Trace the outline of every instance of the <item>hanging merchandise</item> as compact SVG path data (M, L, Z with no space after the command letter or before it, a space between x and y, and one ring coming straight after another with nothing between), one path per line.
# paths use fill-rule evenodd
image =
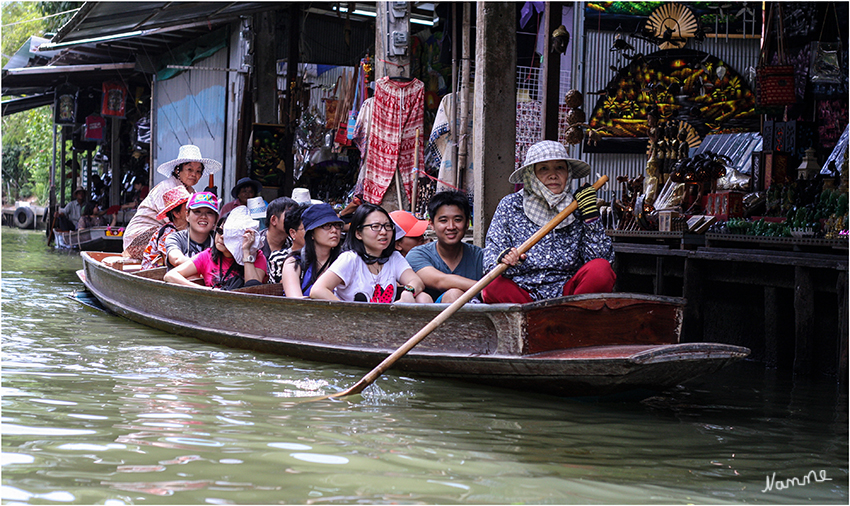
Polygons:
M761 107L793 105L796 101L794 69L793 65L786 64L785 45L785 38L782 17L782 3L772 3L770 9L765 30L765 40L759 58L756 74L756 104ZM777 41L777 51L778 65L769 65L768 54L771 37L775 37ZM771 30L774 18L774 8L778 11L779 26L777 30Z
M101 111L101 115L123 118L125 115L125 106L128 93L127 89L121 82L104 82L102 87L103 89L103 99Z
M354 136L357 119L358 111L362 103L362 97L364 93L364 80L365 76L362 67L362 61L361 65L358 69L354 99L353 100L352 108L349 112L348 116L347 131L347 138L349 141L353 140Z
M339 152L341 146L351 146L351 140L348 136L349 111L353 102L356 84L355 82L357 77L356 72L352 73L350 79L346 71L342 78L342 89L340 93L340 99L337 108L336 120L337 128L334 139L335 147L334 152Z
M151 134L151 128L148 116L144 116L136 122L135 126L136 136L135 134L136 149L143 149L147 150L150 148Z
M424 84L417 79L406 81L397 81L385 76L375 82L375 92L372 119L369 131L364 182L364 200L379 205L397 169L408 198L410 198L413 177L414 153L416 146L416 130L423 131L424 111ZM425 143L420 141L418 159L423 160L422 151Z
M72 85L66 83L56 88L55 95L55 123L60 124L68 125L76 123L77 96L78 88Z
M84 139L90 141L102 141L106 123L106 119L97 114L93 114L85 118L85 126Z
M811 59L809 67L809 79L812 85L812 94L818 98L840 98L847 95L847 83L846 70L842 71L842 45L840 27L837 14L833 3L827 3L818 41L812 41L811 46ZM834 17L836 21L836 42L824 42L824 29L828 22L830 5L833 9Z
M83 88L78 91L77 96L76 118L74 123L81 124L85 124L86 117L95 113L99 114L102 106L101 93L100 89L90 88Z

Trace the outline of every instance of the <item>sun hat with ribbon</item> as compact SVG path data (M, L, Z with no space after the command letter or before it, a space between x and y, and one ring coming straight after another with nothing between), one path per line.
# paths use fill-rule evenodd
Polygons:
M244 265L242 254L242 246L243 236L246 230L252 229L256 232L259 231L259 222L251 218L250 212L246 206L240 206L231 211L223 227L223 238L225 246L238 264ZM259 233L254 234L254 242L249 249L254 252L259 249L261 239Z
M192 196L184 186L180 185L167 191L163 196L163 201L165 205L164 209L156 215L156 220L162 220L166 218L167 213L189 200Z
M307 231L313 230L323 225L330 223L343 223L343 222L334 211L331 205L324 203L312 205L305 210L302 215L302 222L305 229Z
M174 168L181 164L189 162L198 162L204 165L204 170L202 176L208 176L217 172L222 168L221 163L212 159L202 157L198 146L192 145L182 145L179 149L177 158L164 163L157 168L157 172L165 176L171 176Z
M197 192L192 195L188 202L187 207L189 209L209 208L218 214L219 212L219 205L217 197L214 193L208 192Z
M565 160L569 168L571 179L579 179L585 177L590 174L591 166L585 162L580 160L569 158L568 154L564 145L559 142L545 140L534 144L528 149L523 165L512 173L509 178L509 182L515 184L523 183L522 173L527 168L533 168L535 164L542 162L554 160Z

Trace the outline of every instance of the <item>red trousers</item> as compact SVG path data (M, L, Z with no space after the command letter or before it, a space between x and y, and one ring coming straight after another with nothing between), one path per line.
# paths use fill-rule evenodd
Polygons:
M574 276L565 283L563 289L563 296L593 293L609 293L613 291L616 276L609 262L603 259L595 259L588 262L579 269ZM482 290L482 298L485 303L523 303L534 302L528 292L519 286L512 280L500 275Z

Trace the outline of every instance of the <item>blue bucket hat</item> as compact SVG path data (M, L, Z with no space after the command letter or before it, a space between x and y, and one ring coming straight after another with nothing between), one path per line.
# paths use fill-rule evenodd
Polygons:
M319 227L328 223L343 223L343 222L334 211L331 205L324 203L319 204L313 204L304 211L302 215L302 222L306 232Z

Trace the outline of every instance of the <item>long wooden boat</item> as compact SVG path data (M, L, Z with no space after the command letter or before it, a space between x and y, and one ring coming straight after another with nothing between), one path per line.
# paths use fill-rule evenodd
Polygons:
M639 388L659 389L717 370L750 354L747 348L716 343L679 343L684 299L636 294L595 294L574 296L526 304L467 304L393 366L411 373L570 396L605 394ZM129 273L107 253L83 251L84 269L79 273L89 291L110 310L129 319L168 332L227 346L371 369L437 315L447 305L379 304L282 298L280 285L262 285L230 292L204 290L162 282L164 268Z
M58 245L83 251L118 252L123 251L123 237L119 235L112 235L112 232L106 227L93 227L74 231L64 231L54 230Z

